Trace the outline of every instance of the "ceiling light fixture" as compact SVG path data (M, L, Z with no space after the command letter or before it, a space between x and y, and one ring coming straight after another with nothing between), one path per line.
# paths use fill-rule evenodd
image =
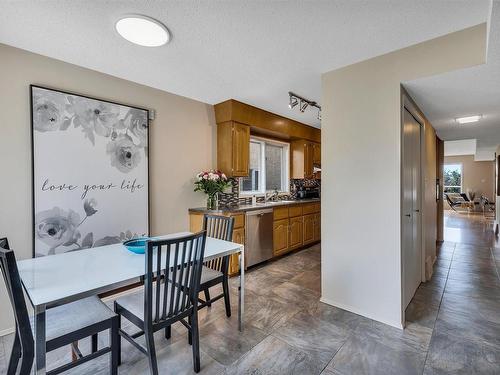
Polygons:
M472 116L462 117L454 119L460 124L463 124L477 122L482 118L482 115L474 115Z
M149 47L158 47L170 42L170 32L163 24L158 21L148 17L140 15L130 15L121 18L116 22L115 27L116 31L125 39L137 45Z
M293 93L294 92L289 92L289 108L292 109L300 102L299 109L301 113L305 112L305 110L309 107L314 107L318 109L318 114L316 119L321 120L321 106L314 101L309 100L305 98Z
M300 106L299 111L303 113L308 106L309 105L308 102L301 100L300 102Z

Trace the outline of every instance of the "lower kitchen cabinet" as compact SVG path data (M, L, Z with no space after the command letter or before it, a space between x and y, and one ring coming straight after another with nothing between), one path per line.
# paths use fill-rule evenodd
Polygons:
M304 215L303 232L303 244L306 245L315 242L315 225L316 215L314 214L307 214L309 215Z
M320 213L316 213L315 215L314 213L313 230L314 240L312 241L319 241L321 238L321 215Z
M287 252L289 249L288 243L289 219L282 219L274 221L273 226L273 252L275 256L280 255Z
M291 217L289 220L289 250L295 249L301 247L303 244L303 216L297 217Z
M233 233L232 242L233 242L245 245L245 231L244 227L240 227L242 228L233 229ZM229 270L229 274L232 275L238 273L239 269L239 258L238 254L233 254L230 258ZM237 222L237 218L235 216L235 223Z

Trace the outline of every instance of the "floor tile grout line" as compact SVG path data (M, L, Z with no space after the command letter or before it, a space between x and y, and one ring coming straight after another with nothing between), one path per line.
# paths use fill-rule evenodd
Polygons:
M449 274L453 260L456 249L457 244L458 243L454 242L453 250L450 263L448 269L445 282L441 296L438 306L438 309L436 317L433 324L432 329L431 337L429 341L429 346L426 351L425 357L422 370L422 375L424 374L427 361L430 349L430 347L435 330L436 323L440 313L442 301L443 300L446 287L448 280Z

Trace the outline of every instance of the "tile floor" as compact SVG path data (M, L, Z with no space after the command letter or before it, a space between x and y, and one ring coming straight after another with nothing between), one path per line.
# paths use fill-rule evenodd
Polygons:
M498 272L500 265L500 250L491 231L492 221L479 215L448 213L445 219L445 242L439 247L434 276L431 281L421 285L407 310L407 328L403 331L319 302L320 292L320 245L292 254L248 272L246 287L246 328L243 334L237 331L236 280L231 280L233 317L226 319L222 302L200 312L202 374L324 374L328 375L367 374L500 374L500 280ZM191 352L185 330L180 324L173 328L171 341L166 341L160 331L156 337L160 373L165 374L192 374ZM148 374L147 359L127 343L123 343L123 364L120 368L119 374ZM68 372L72 374L107 374L107 358L102 358ZM13 335L0 338L0 373L4 373ZM69 358L69 350L62 349L48 355L49 368ZM88 342L82 342L82 349L88 349ZM99 339L103 343L108 340L104 336Z

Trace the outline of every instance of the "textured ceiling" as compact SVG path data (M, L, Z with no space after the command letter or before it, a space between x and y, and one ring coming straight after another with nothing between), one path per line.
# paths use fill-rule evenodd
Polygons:
M440 75L421 79L406 83L405 86L437 130L438 135L444 140L477 139L477 147L479 151L493 151L500 142L500 1L496 0L492 5L491 17L489 23L489 29L487 60L486 64ZM454 118L481 113L484 117L478 123L457 124Z
M485 0L459 1L420 0L294 1L117 1L78 0L14 1L0 0L0 42L212 104L233 98L315 126L319 126L315 111L288 110L288 90L319 102L321 94L321 73L484 22L487 18L489 1ZM132 13L148 15L162 21L172 31L173 39L167 46L153 49L136 46L118 37L114 29L114 23L120 16Z

